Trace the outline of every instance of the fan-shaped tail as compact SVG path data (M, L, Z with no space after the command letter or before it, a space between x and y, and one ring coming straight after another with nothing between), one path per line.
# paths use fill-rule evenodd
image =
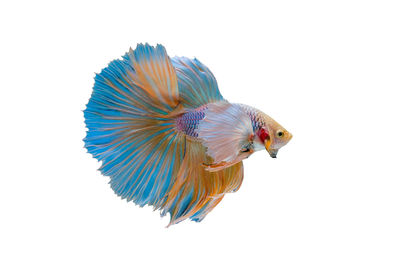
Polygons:
M179 95L175 71L164 48L160 45L154 48L148 45L138 45L135 51L131 50L120 60L114 60L96 76L92 95L84 113L88 131L85 140L85 146L92 155L103 163L100 170L103 174L111 177L110 185L117 194L142 206L148 204L160 207L173 181L174 174L176 175L184 154L184 136L175 130L173 118L167 116L176 109L179 102Z
M171 224L179 222L187 218L199 221L219 203L225 193L236 190L242 181L243 173L241 162L223 170L211 173L206 171L203 164L207 159L204 146L199 142L189 140L183 131L177 130L175 118L183 112L183 108L193 108L221 99L215 80L210 71L201 63L185 59L175 60L174 67L164 48L160 45L153 47L146 45L137 45L135 51L131 50L120 60L114 60L96 76L92 95L84 113L88 133L84 140L86 149L102 163L100 171L111 178L110 183L113 190L120 196L141 206L148 204L163 210L162 214L171 213Z

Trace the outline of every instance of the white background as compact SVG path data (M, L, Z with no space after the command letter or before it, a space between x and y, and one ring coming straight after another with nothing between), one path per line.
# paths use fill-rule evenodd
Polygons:
M0 73L1 103L0 266L319 266L400 266L400 182L399 161L400 19L399 1L226 1L141 1L98 1L2 1L0 5ZM82 139L86 134L82 111L91 94L94 74L139 42L162 43L171 56L196 56L213 71L225 98L257 107L269 114L294 134L293 140L273 160L263 150L245 161L245 181L237 193L227 195L220 205L200 223L187 221L167 229L168 217L161 218L149 207L141 208L121 200L109 189L108 180L96 170L101 165L84 150Z

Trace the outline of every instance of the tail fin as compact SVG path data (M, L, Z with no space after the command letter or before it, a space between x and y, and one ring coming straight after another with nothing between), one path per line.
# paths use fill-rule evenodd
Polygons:
M223 100L218 90L215 79L207 68L199 62L186 59L175 59L173 66L164 48L160 45L153 47L146 45L137 45L135 51L131 50L120 60L114 60L96 76L92 95L84 113L86 125L88 129L84 142L87 149L95 158L102 162L100 170L104 175L109 176L112 189L120 196L141 206L148 204L162 210L162 214L171 213L171 225L188 218L199 222L220 202L225 193L237 191L243 179L243 166L241 162L219 171L208 172L202 164L209 161L206 154L206 149L201 142L189 139L175 127L175 117L182 112L182 108L196 108L205 104ZM181 93L178 90L177 71Z
M113 190L120 196L141 206L148 204L160 208L165 200L165 196L172 184L184 155L185 137L181 134L175 131L173 119L168 117L177 108L179 101L178 85L175 70L163 46L159 45L153 47L146 44L137 46L135 50L131 50L120 60L114 60L96 76L92 95L84 113L86 125L88 129L87 135L84 140L86 149L97 159L103 163L99 171L111 178L110 184Z

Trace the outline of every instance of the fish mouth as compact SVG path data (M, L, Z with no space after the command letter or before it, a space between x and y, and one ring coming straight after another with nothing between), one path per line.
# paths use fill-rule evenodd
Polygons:
M278 150L276 150L272 149L274 150L270 150L268 151L267 149L268 152L271 157L272 158L276 158L277 156Z
M277 157L278 149L275 149L271 148L271 138L268 138L265 142L265 147L271 157L271 158L275 158Z

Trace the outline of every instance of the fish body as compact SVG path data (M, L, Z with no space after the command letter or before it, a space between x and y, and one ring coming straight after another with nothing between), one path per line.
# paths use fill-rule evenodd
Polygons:
M170 214L170 225L186 219L201 221L222 199L225 193L238 191L243 179L243 160L256 151L266 149L272 157L276 157L277 151L290 140L292 135L269 116L254 108L243 104L228 103L220 94L215 77L207 67L198 60L181 57L169 58L164 47L160 45L154 46L139 44L135 50L131 50L120 60L114 60L101 73L96 75L92 94L84 114L88 132L84 141L89 153L103 163L100 170L104 175L109 176L112 189L121 197L142 206L151 205L160 210L162 215Z

